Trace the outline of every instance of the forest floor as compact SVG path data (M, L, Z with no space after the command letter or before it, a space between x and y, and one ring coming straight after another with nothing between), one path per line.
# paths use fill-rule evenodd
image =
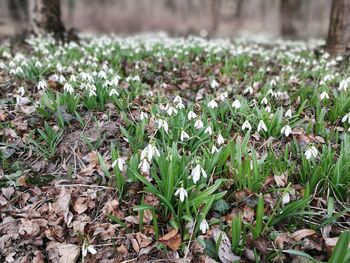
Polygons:
M350 70L348 58L331 58L322 51L323 41L296 42L264 39L208 40L197 38L170 38L164 35L145 35L123 38L114 36L84 37L77 43L58 45L50 38L30 38L21 48L11 49L9 42L0 45L0 262L235 262L345 262L349 260L350 194L350 92Z

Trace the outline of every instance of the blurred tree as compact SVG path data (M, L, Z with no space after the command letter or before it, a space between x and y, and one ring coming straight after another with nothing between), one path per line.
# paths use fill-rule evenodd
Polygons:
M74 0L68 0L68 18L70 23L72 23L74 18L75 9L76 5L76 1Z
M35 34L39 35L47 33L54 33L55 38L62 39L64 38L65 28L61 19L61 9L60 0L29 0L30 2L29 14L30 22L30 31Z
M28 21L28 4L27 0L7 0L7 4L9 12L9 14L15 25L17 34L22 33L25 29L25 27Z
M280 5L280 21L281 25L280 30L281 35L285 37L295 37L297 34L297 30L295 26L295 17L296 13L300 7L300 6L302 2L301 0L281 0Z
M328 52L332 55L336 55L346 52L347 47L350 43L350 0L333 0L331 10L330 22L327 41L326 48Z
M219 20L221 4L221 0L211 0L210 3L210 10L211 14L212 22L210 33L211 36L214 36L218 28L219 24Z

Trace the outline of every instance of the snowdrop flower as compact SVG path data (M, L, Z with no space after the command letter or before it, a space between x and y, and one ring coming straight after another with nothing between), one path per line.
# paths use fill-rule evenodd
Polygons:
M228 96L227 92L223 92L225 93L219 95L218 98L219 100L224 101L225 101L225 100Z
M288 137L292 130L290 126L288 125L284 125L286 126L282 127L281 132L281 134L285 134L286 137Z
M316 147L315 146L311 146L308 150L305 151L305 156L307 160L310 160L312 158L316 158L318 154L318 151Z
M258 124L257 131L260 132L262 130L266 132L267 130L267 128L263 120L260 120Z
M82 248L82 256L85 257L86 257L88 252L93 255L97 253L96 248L95 250L94 246L90 245L86 247L84 245Z
M245 94L250 93L248 94L253 94L253 90L252 86L248 86L243 92L243 94Z
M268 101L266 97L265 97L261 100L261 104L267 105L268 103Z
M200 129L204 127L204 126L203 122L199 119L198 120L197 119L194 125L194 126L196 129Z
M166 133L168 134L168 128L169 130L168 124L166 120L159 119L158 122L158 129L159 129L163 128Z
M321 101L325 99L329 99L329 96L327 92L322 92L320 95L320 99Z
M338 90L341 91L346 91L348 87L349 81L348 79L344 79L346 80L342 80L339 85Z
M109 95L110 97L115 96L119 96L119 94L117 90L115 89L111 89L109 93Z
M59 78L59 82L61 83L65 83L66 81L66 77L65 79L64 75L60 75Z
M19 87L18 92L21 97L23 97L25 93L25 91L23 87Z
M207 175L205 171L200 165L201 164L197 164L193 170L192 169L191 175L193 182L196 183L200 180L201 175L205 178L207 178Z
M219 150L214 144L211 150L211 154L214 154L219 152Z
M170 106L169 108L168 106L167 113L169 116L176 115L178 112L174 107Z
M18 66L15 70L15 74L19 75L23 75L24 73L23 69L22 68Z
M141 112L140 115L140 120L144 120L148 118L148 117L147 113L143 112Z
M212 135L212 130L211 126L208 126L204 131L204 133L211 135Z
M188 140L190 138L188 134L183 130L182 129L180 136L180 140L183 141Z
M116 165L118 167L119 171L122 171L124 167L125 163L125 160L119 157L120 158L118 158L112 163L112 167L113 169Z
M96 96L97 96L95 90L94 89L90 89L89 92L89 97Z
M65 92L67 92L71 94L75 93L74 92L74 90L72 86L72 85L67 82L68 83L65 83L63 88Z
M341 121L344 123L345 121L346 123L347 119L350 125L350 112L348 113L343 117Z
M287 117L291 118L292 117L292 113L291 109L288 109L285 114L285 117Z
M188 197L188 194L186 190L182 185L180 188L179 187L175 193L175 196L178 196L179 194L180 201L183 202L184 202L185 198Z
M183 103L181 102L179 102L175 107L178 109L184 109L185 107Z
M204 235L209 228L209 226L206 220L207 219L203 219L200 224L200 230L201 230Z
M37 88L40 90L45 90L47 88L47 84L45 80L40 80L37 85Z
M241 104L239 100L237 99L232 103L232 107L236 109L239 109L241 106Z
M190 111L187 116L188 118L188 120L194 119L198 116L192 111Z
M160 154L157 148L152 144L149 144L142 150L141 155L141 159L147 159L149 163L150 162L152 161L153 156L155 156L159 157L160 155Z
M181 97L177 95L174 99L173 102L176 103L182 103L182 98Z
M146 160L148 159L144 159L140 162L139 166L138 166L142 174L147 175L151 174L150 173L150 163Z
M16 105L19 106L27 105L31 103L30 99L27 97L23 97L19 95L17 95L16 98Z
M215 89L215 88L219 87L219 84L214 78L211 83L211 88Z
M219 146L223 144L224 144L225 141L222 135L220 134L222 133L220 133L217 138L217 141L216 141Z
M213 109L218 107L218 105L215 100L211 100L207 105L208 107Z
M268 93L267 91L267 95L275 96L273 95L275 95L273 90L272 89L269 89Z
M287 191L287 193L284 193L282 196L282 204L284 205L289 203L290 201L290 195Z
M75 75L71 75L69 80L71 81L69 82L76 82L76 80L77 80Z
M269 106L268 105L265 109L266 112L270 113L271 111L271 107Z
M248 129L250 131L252 128L250 123L247 119L243 124L242 126L242 130Z

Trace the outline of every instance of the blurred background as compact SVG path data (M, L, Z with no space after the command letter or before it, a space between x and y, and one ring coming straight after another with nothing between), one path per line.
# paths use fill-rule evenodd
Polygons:
M129 34L148 31L165 31L174 36L193 34L208 35L214 37L229 37L244 34L263 34L275 36L280 35L298 38L323 37L327 36L331 4L331 0L61 0L62 12L62 19L67 28L75 28L79 32ZM0 0L0 35L11 35L19 32L25 20L25 6L26 0Z

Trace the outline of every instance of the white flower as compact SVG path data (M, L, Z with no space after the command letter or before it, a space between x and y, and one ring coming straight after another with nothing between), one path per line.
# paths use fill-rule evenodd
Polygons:
M224 144L225 141L222 135L220 134L222 133L220 133L217 138L217 141L216 141L219 146L223 144Z
M225 101L225 100L228 96L227 92L223 92L225 93L220 94L218 97L219 100L224 101Z
M327 92L322 92L320 95L320 99L321 101L325 99L329 99L329 96Z
M265 97L261 100L261 104L267 105L268 103L268 101L266 97Z
M207 219L203 219L200 224L200 230L201 230L204 235L209 228L209 226L206 220Z
M183 103L181 102L179 102L175 107L178 109L184 109L185 107Z
M142 150L141 155L141 159L147 159L149 163L150 162L152 161L153 156L155 156L159 157L160 155L160 154L157 148L152 144L149 144Z
M117 90L115 89L111 89L109 93L110 98L111 97L114 96L118 96L119 94Z
M96 96L96 93L94 89L90 89L89 92L89 97Z
M180 140L183 141L188 140L190 138L188 134L183 130L182 129L180 136Z
M169 116L176 115L178 112L174 107L170 106L169 108L168 106L167 113Z
M271 112L271 108L272 107L268 106L265 108L266 112L270 113Z
M123 171L124 166L125 164L125 160L119 157L119 158L116 159L112 164L112 168L115 168L113 167L118 166L119 171Z
M219 84L214 78L211 83L211 88L215 89L215 88L219 87Z
M208 105L208 107L213 109L218 107L218 105L215 100L211 100L208 104L207 107Z
M181 203L182 201L183 203L185 199L188 195L188 194L185 188L181 187L175 192L175 196L178 196L179 195Z
M176 103L182 103L182 98L181 97L177 95L174 99L173 102Z
M284 133L286 137L288 137L292 130L290 126L288 125L284 125L286 126L282 127L281 132L282 135Z
M74 90L72 86L72 85L67 82L68 83L65 83L63 88L65 92L67 92L71 94L75 93L74 92Z
M191 176L194 183L195 183L199 181L201 175L205 178L207 178L207 175L205 171L200 165L201 164L197 164L193 170L192 169Z
M242 130L248 129L250 131L252 128L250 123L247 119L243 124L242 126Z
M148 118L148 114L144 112L141 112L140 115L140 120L144 120Z
M318 153L318 151L316 147L315 146L311 146L308 150L305 151L305 156L307 160L310 160L312 158L316 158Z
M22 98L25 94L25 91L23 87L19 87L18 90L18 92Z
M284 193L282 196L282 204L288 204L290 201L290 195L287 191L287 193Z
M263 120L260 120L258 124L257 131L260 132L261 130L266 131L267 131L267 128Z
M349 81L348 79L344 79L346 80L342 80L339 85L338 90L341 91L346 91L348 87Z
M214 144L211 150L211 154L213 154L219 152L219 150Z
M350 112L348 113L343 117L341 121L344 123L345 121L346 123L347 119L350 125Z
M96 248L95 250L94 246L90 245L86 247L84 245L82 248L82 256L85 257L86 257L88 252L93 255L97 253Z
M187 116L188 118L188 120L194 119L198 116L192 111L190 111Z
M47 88L47 84L45 80L40 80L37 85L37 88L40 90L45 90Z
M248 86L243 92L243 94L248 94L246 93L253 94L253 88L250 86Z
M163 128L166 133L168 134L168 124L166 120L159 119L158 122L158 129L159 129Z
M194 125L194 126L196 129L200 129L204 127L204 126L203 122L199 119L198 120L197 119Z
M285 117L287 117L291 118L292 117L292 113L291 109L288 109L285 114Z
M211 135L212 134L212 130L211 126L208 126L204 131L204 133Z
M144 159L140 162L139 166L138 166L142 174L147 175L151 174L150 173L150 163L146 160L148 159Z
M237 99L232 103L232 107L236 109L239 109L241 106L241 104L239 100Z

